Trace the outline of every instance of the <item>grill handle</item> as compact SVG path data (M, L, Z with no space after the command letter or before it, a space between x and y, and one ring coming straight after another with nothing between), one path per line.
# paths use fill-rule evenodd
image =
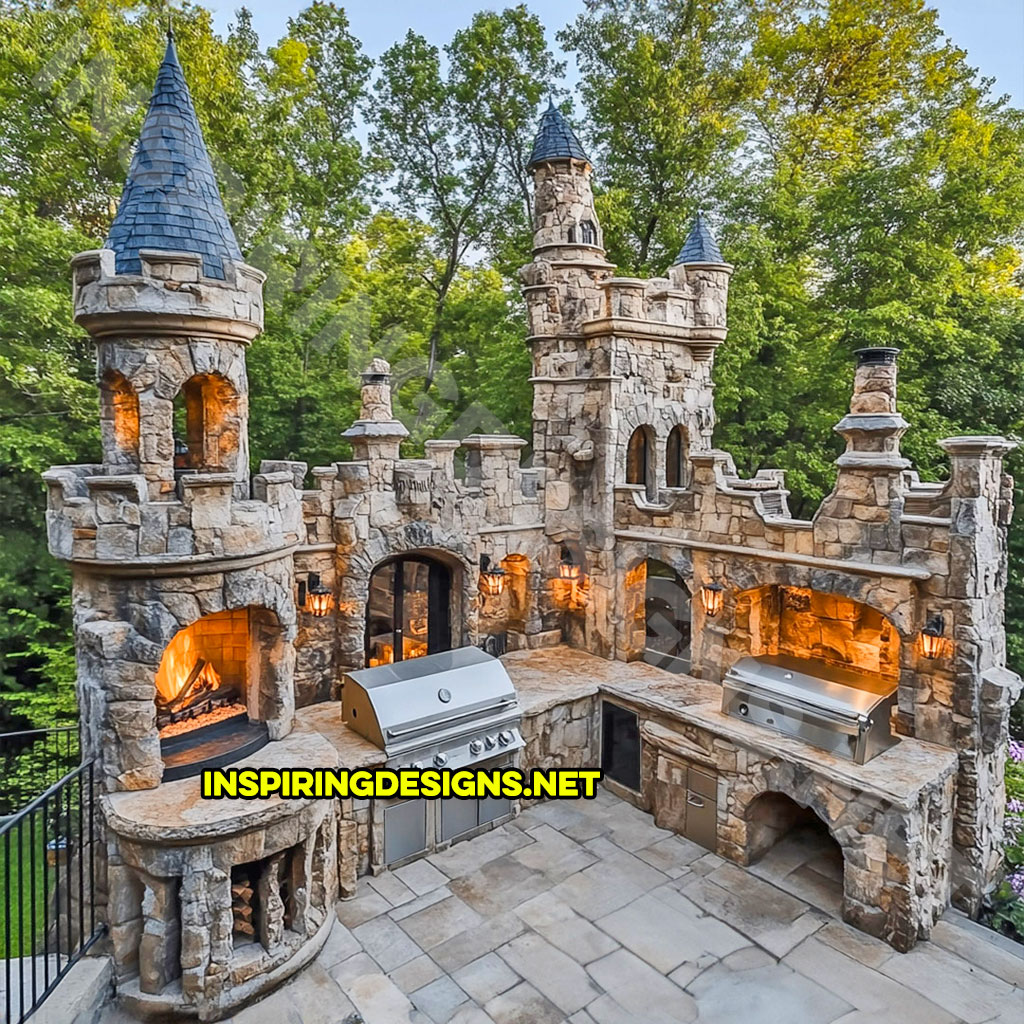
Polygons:
M434 719L429 722L420 724L402 729L387 729L386 734L389 739L396 739L442 726L468 718L491 713L515 705L517 700L504 700L489 707L466 710L438 719Z

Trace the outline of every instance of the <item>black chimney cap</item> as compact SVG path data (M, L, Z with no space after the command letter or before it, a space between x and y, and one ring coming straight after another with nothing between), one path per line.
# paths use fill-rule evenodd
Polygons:
M855 350L858 365L892 365L896 363L900 349L895 347L874 346Z

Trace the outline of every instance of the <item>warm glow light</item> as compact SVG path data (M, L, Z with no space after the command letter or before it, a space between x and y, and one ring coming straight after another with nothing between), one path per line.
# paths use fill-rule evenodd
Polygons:
M506 571L499 565L493 565L489 556L485 554L480 556L480 568L479 585L480 591L484 596L495 597L500 596L504 590Z
M299 584L301 590L304 586L305 593L304 610L316 617L326 616L334 606L334 598L331 590L322 584L318 573L310 573L307 582L303 585Z
M921 632L921 640L922 652L927 659L934 659L942 656L948 644L943 635L945 626L944 620L941 615L937 614L930 617Z
M559 566L559 575L561 579L573 582L579 582L582 574L582 567L576 562L570 549L564 546L561 551L561 560Z
M704 612L710 618L716 617L721 611L723 606L725 586L716 581L711 581L703 585L701 589L701 601Z

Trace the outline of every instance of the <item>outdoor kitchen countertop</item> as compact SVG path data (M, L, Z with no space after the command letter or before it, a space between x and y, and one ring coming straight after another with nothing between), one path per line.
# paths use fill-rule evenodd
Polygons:
M599 692L619 689L629 693L669 694L674 702L683 705L720 700L720 688L687 675L671 674L641 661L629 662L607 660L564 645L519 651L507 654L501 659L515 687L524 716L530 716L545 712L558 705L595 695Z
M295 727L296 732L320 734L337 750L337 767L353 769L382 764L387 760L385 752L349 728L342 720L342 706L340 701L330 700L296 710Z
M507 653L502 660L515 686L525 717L543 713L558 705L603 693L657 719L670 733L672 725L695 726L742 748L804 764L812 770L853 787L876 794L902 806L914 804L920 791L955 771L955 751L908 737L861 766L803 742L721 713L721 686L684 674L673 674L642 662L609 661L566 646Z
M190 842L215 840L257 827L264 827L279 819L296 813L314 801L302 799L282 799L276 796L264 799L203 799L201 795L201 775L162 784L158 788L109 794L102 797L107 823L118 834L145 842L165 843L176 841ZM314 730L294 729L289 735L278 741L269 743L248 757L230 765L230 769L332 768L337 766L337 752L330 742Z

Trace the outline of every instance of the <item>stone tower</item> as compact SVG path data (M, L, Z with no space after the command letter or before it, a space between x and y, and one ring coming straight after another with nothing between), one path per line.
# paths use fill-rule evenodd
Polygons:
M175 472L230 474L237 497L248 497L247 389L244 348L262 329L262 273L245 264L226 214L173 41L170 36L115 220L102 250L82 253L74 258L75 318L96 339L104 466L111 473L142 472L151 500L167 498L175 488Z
M263 327L262 272L245 264L225 211L173 40L170 36L118 209L104 247L72 258L75 318L95 339L101 420L102 463L54 467L44 476L49 488L47 523L51 552L72 566L79 691L86 754L101 759L105 785L112 790L148 788L166 778L169 754L162 731L183 674L169 656L172 641L191 651L216 649L231 668L222 679L266 737L277 739L292 728L295 613L292 549L303 532L300 492L305 465L266 463L250 482L246 348Z
M611 652L617 619L611 558L617 505L626 502L648 510L667 507L690 477L690 450L709 450L713 426L712 353L726 337L726 307L730 270L700 215L667 277L650 279L619 277L606 259L591 187L592 164L565 118L552 104L543 116L528 166L534 177L534 260L522 270L533 358L535 463L539 468L547 534L556 553L567 546L583 564L590 589L584 610L578 616L572 641L606 656Z

